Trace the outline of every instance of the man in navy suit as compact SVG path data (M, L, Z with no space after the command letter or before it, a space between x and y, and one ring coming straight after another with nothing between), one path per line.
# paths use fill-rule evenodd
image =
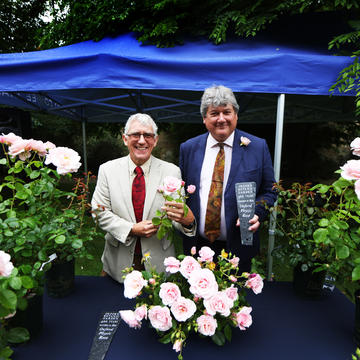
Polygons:
M266 218L267 212L263 203L266 202L271 207L276 199L276 193L272 188L275 181L271 157L265 140L236 129L239 107L232 90L223 86L214 86L205 90L201 100L201 113L208 132L199 136L192 138L181 144L180 149L180 166L182 177L186 184L196 184L197 190L187 201L188 206L192 209L198 225L196 237L183 239L185 252L189 252L191 247L209 246L214 250L217 256L224 249L237 255L240 259L240 271L250 271L252 257L258 254L260 247L258 231L260 224ZM205 219L209 194L214 166L220 146L224 148L225 154L225 161L221 208L220 235L211 243L205 234ZM241 240L236 197L235 192L235 184L241 182L256 182L256 196L255 215L249 222L249 230L254 233L253 245L242 245Z

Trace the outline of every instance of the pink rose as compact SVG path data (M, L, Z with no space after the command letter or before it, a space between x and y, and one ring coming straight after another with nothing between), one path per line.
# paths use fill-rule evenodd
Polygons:
M147 306L144 304L135 309L135 312L134 310L136 320L141 321L145 318L146 320L147 318Z
M31 139L24 139L20 138L20 139L14 142L9 148L9 155L13 157L18 156L19 156L20 159L24 161L25 160L31 156L31 152L30 151L32 150L31 143L35 140Z
M223 316L226 317L230 315L230 310L233 305L233 301L227 296L226 292L220 291L222 292L217 292L215 295L208 299L205 299L203 303L205 307L208 314L213 316L217 313L218 313Z
M180 261L178 260L174 257L166 257L164 261L164 265L166 268L166 272L175 273L179 271L180 267Z
M197 309L195 303L191 300L183 297L179 297L171 306L171 311L177 321L182 322L186 321L187 320L193 316Z
M230 285L232 286L226 289L225 288L225 292L229 299L233 300L231 301L236 301L238 298L238 288L233 286L234 285Z
M0 276L8 277L11 274L14 267L11 261L10 262L11 257L10 255L1 250L0 251Z
M217 322L215 318L209 315L201 315L201 316L197 318L198 330L199 333L205 336L210 336L214 335L217 327Z
M150 283L148 284L155 285L156 281L154 278L151 278L147 281Z
M32 150L38 153L39 156L45 156L47 153L47 149L45 145L42 141L36 140L32 140L29 145L30 145L31 149Z
M360 201L360 180L357 180L354 185L354 189L357 196Z
M78 171L81 165L80 161L80 157L78 153L70 148L64 147L58 147L50 150L46 157L45 164L47 165L51 163L57 167L57 172L61 175Z
M201 267L199 263L192 257L191 256L187 256L181 261L180 266L180 272L184 277L188 279L189 278L191 273L195 270L201 269Z
M350 145L353 155L360 156L360 137L355 138L353 141L352 141Z
M349 160L344 166L340 167L342 171L341 174L341 175L344 179L351 180L356 180L360 179L360 160Z
M183 341L179 339L178 339L174 342L173 346L173 350L175 350L177 352L181 352L183 343Z
M0 136L0 143L4 143L10 145L11 145L17 141L23 139L20 136L16 135L13 133L8 133L8 134Z
M218 289L218 285L215 278L214 274L211 270L207 269L200 269L193 271L190 275L188 281L190 285L190 292L196 296L206 299L210 298L217 293Z
M229 278L230 281L235 283L236 281L237 283L237 279L234 275L230 275Z
M240 141L241 139L241 144L239 145L244 146L248 146L251 142L251 140L246 137L241 136Z
M52 142L47 141L44 145L47 151L56 147L57 146L52 143Z
M243 306L240 311L236 315L235 313L235 317L237 324L237 326L242 330L246 330L246 326L247 327L251 326L252 322L252 317L249 313L253 310L252 309L251 307Z
M187 187L187 191L189 194L193 194L196 190L196 186L194 185L190 185Z
M204 262L209 262L213 261L213 257L215 254L215 253L210 247L204 246L199 250L199 254L200 256L198 259L199 261Z
M134 298L139 295L143 287L147 285L147 281L143 278L141 272L136 270L135 270L130 273L126 275L124 282L124 296L127 298Z
M182 184L182 180L172 176L166 176L163 181L163 188L164 192L166 195L170 195L176 192L181 189Z
M169 282L161 283L159 295L164 305L169 305L171 306L175 301L181 297L181 293L179 288L176 284Z
M152 307L148 312L148 316L152 326L156 329L160 331L165 331L169 330L172 326L172 319L171 317L169 308L157 305L157 306Z
M229 260L229 261L231 265L235 268L237 267L239 263L239 258L237 257L235 257Z
M122 319L123 320L132 328L140 328L141 326L141 324L136 318L134 311L128 310L123 310L119 312Z
M252 289L255 294L258 294L262 292L263 286L264 285L263 280L259 274L251 274L248 280L246 281L245 286L248 288Z
M190 252L192 253L190 254L194 256L196 253L196 247L194 246L192 247Z

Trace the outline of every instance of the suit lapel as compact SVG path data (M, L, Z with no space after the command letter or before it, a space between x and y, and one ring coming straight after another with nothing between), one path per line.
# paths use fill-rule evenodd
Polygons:
M120 177L119 175L120 183L121 194L125 205L126 206L133 222L136 222L135 217L135 215L132 202L132 183L130 182L129 169L129 161L128 157L125 157L121 160L123 160L119 165L119 169L116 169L119 171Z

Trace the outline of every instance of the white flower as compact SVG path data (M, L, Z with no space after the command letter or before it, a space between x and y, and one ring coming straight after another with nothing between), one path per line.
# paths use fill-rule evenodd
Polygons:
M129 298L134 298L139 295L139 294L143 287L147 285L147 281L143 278L141 272L134 270L125 277L124 284L124 297Z
M251 140L246 137L242 136L241 135L240 142L240 146L248 146L251 142Z

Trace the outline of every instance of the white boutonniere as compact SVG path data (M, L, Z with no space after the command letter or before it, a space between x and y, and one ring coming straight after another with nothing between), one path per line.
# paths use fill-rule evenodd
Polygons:
M240 141L240 146L248 146L251 142L251 140L246 137L241 136Z

